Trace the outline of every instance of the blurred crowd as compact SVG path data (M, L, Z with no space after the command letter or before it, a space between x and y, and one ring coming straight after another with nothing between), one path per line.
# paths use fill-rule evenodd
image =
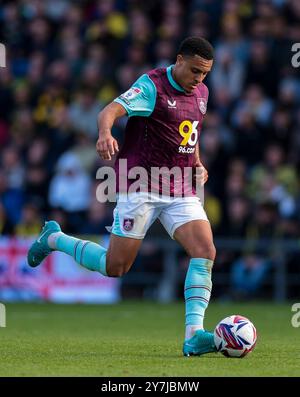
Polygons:
M187 36L195 35L207 38L215 47L215 61L213 69L206 82L210 90L208 110L201 136L201 158L210 175L206 189L205 206L216 236L251 237L298 237L300 229L300 189L299 185L300 151L300 69L292 66L292 45L300 41L300 2L296 0L184 0L149 0L145 1L121 0L20 0L0 2L0 42L6 44L7 66L0 69L0 233L22 236L36 234L44 220L49 218L58 220L66 232L80 234L101 234L112 221L112 205L97 202L95 192L97 188L96 171L101 165L109 165L98 158L95 149L97 137L96 115L105 105L127 89L143 73L155 67L163 67L175 62L178 45ZM114 128L113 133L121 144L126 120L121 119Z

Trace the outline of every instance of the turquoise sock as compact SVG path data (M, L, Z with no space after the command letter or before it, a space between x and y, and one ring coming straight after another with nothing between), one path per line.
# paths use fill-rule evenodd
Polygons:
M63 233L60 233L56 240L55 245L57 250L65 253L73 257L77 263L88 269L93 271L97 271L106 276L107 276L106 269L106 254L107 250L101 246L95 243L88 241L78 239L67 235Z
M184 290L186 316L186 325L197 325L203 327L203 322L205 311L208 305L210 298L212 286L211 277L211 272L213 264L212 260L201 258L191 258L189 266L186 276Z

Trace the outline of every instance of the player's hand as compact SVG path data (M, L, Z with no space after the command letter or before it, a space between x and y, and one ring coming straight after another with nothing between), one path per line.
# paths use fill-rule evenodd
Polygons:
M208 178L208 172L201 162L199 161L197 161L197 162L194 166L196 170L195 177L195 178L197 185L198 183L202 186L207 182Z
M100 134L100 135L96 144L96 149L98 153L103 160L111 160L112 156L117 152L119 151L118 144L117 140L110 134Z

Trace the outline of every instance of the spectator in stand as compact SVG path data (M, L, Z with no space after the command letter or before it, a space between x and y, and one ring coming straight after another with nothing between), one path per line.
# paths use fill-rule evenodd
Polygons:
M0 169L0 201L4 207L9 222L15 225L20 220L22 208L24 203L25 197L23 189L10 187L8 183L7 175Z
M230 275L230 285L229 289L231 297L239 301L243 299L248 300L257 296L261 289L265 280L271 265L270 261L257 255L251 254L243 257L238 258L232 265Z
M48 219L52 219L62 225L66 231L66 233L76 233L77 231L76 229L72 227L69 223L68 213L61 208L60 207L56 207L49 210L49 212Z
M86 221L80 230L80 233L91 235L99 236L100 235L106 234L110 231L106 227L110 228L112 224L113 220L112 212L109 209L105 203L101 203L96 200L94 200L89 207L89 211L88 212Z
M42 223L42 219L41 214L38 207L34 202L30 202L25 204L22 210L22 214L20 220L15 227L15 235L19 237L28 237L37 235L41 227Z
M66 152L58 161L55 174L50 183L48 200L52 208L60 207L68 213L70 223L76 230L80 228L84 220L91 201L91 177L84 171L79 159L74 153Z
M24 167L20 159L20 154L17 148L13 146L9 146L4 148L2 152L2 158L1 165L2 169L6 176L7 180L8 187L12 189L22 189L24 185L25 172Z
M255 201L266 200L273 202L279 206L280 215L283 217L289 217L295 214L295 198L298 187L297 174L295 168L291 165L285 162L284 154L280 145L272 144L266 148L264 161L253 168L250 177L249 191L252 197Z
M13 226L9 219L8 218L4 205L3 205L0 200L0 236L8 236L13 234Z
M225 209L225 215L223 219L223 223L220 230L219 234L223 236L228 236L238 238L244 238L246 235L247 228L249 224L250 220L251 211L250 202L248 198L244 196L235 196L227 202L227 206Z
M80 87L80 89L78 90L75 102L70 105L69 114L71 125L74 130L81 132L85 132L90 138L95 139L98 133L97 128L95 121L97 117L98 112L101 110L102 106L96 99L96 95L95 90L87 87Z
M278 71L274 65L271 56L270 46L267 44L266 40L254 40L251 44L249 54L250 58L245 70L245 85L247 86L255 84L264 87L265 92L267 96L271 97L275 97L277 94L278 84L279 82L277 78L278 74Z
M240 97L242 90L243 86L244 74L244 64L239 60L233 57L233 54L224 48L220 48L216 53L216 58L215 63L214 72L211 77L212 89L214 91L223 88L227 90L232 101Z
M42 138L37 138L32 141L28 149L27 156L27 169L25 181L25 192L27 200L31 200L39 202L42 210L46 210L47 204L47 198L49 181L50 167L48 155L50 144L46 139Z

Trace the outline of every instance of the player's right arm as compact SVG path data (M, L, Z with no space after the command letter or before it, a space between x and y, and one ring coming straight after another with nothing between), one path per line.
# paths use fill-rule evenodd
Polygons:
M116 119L125 115L129 117L135 116L148 117L152 114L155 106L157 93L155 85L147 74L144 74L134 83L130 89L117 98L100 112L98 116L98 122L99 138L96 145L100 157L105 160L110 160L112 155L118 150L118 145L116 140L112 136L111 129Z
M97 151L103 160L111 160L111 156L115 154L114 153L119 151L117 140L112 136L111 130L114 123L117 118L127 115L126 109L120 104L116 102L112 102L104 108L99 114L97 120L98 125L99 137L96 146Z

